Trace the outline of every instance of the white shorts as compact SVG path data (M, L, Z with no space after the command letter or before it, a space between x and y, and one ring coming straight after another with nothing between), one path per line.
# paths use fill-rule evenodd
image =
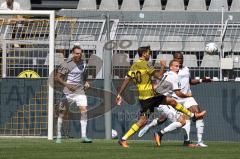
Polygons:
M72 102L76 103L77 106L88 106L87 102L87 98L86 95L73 94L69 94L67 95L66 96L66 97L69 103L74 103Z
M160 106L156 109L162 114L160 115L164 115L169 121L174 122L178 121L179 117L183 114L180 112L179 112L172 107L173 106L163 105L158 105Z
M187 109L191 107L191 106L198 105L198 104L193 97L190 97L186 98L176 99L177 102L181 104L186 108L187 108Z

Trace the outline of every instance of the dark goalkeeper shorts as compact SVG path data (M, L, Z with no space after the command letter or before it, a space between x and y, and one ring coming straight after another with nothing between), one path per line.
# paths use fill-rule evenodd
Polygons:
M162 103L165 98L165 96L163 95L157 95L159 96L155 96L151 98L149 98L145 100L139 100L141 107L141 111L140 109L141 116L145 116L149 117L149 116L153 111L154 113L154 108L159 106L161 103L162 105Z

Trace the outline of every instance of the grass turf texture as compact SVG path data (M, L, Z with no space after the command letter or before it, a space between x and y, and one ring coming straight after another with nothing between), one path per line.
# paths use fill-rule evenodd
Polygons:
M69 139L63 140L63 144L57 144L52 141L48 141L47 139L28 139L0 138L0 158L3 159L68 159L72 158L89 159L151 159L155 158L180 159L223 159L233 159L240 158L240 143L228 142L205 142L210 146L207 148L189 148L181 146L183 142L171 142L163 141L161 147L156 147L152 141L129 141L130 148L123 148L118 145L116 140L111 141L101 140L94 140L93 143L89 144L80 143L80 140L74 139Z

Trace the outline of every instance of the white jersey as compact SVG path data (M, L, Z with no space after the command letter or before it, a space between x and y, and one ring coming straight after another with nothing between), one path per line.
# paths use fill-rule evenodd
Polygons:
M165 94L163 95L170 96L177 98L179 97L175 94L175 92L173 91L177 90L181 90L181 84L179 80L178 75L177 73L171 71L167 71L164 75L166 78L165 80L171 83L172 85L172 91L168 92Z
M20 4L17 2L13 2L13 9L11 10L21 10ZM12 9L8 8L7 3L5 2L3 3L2 3L0 8L6 10L10 10Z
M185 93L183 94L191 93L190 84L189 79L190 81L190 72L188 67L184 66L179 70L178 75L178 77L181 84L181 92Z

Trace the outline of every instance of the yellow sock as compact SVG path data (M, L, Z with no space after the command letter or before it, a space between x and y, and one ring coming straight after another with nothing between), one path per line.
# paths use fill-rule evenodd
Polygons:
M192 113L181 104L179 102L175 107L175 109L181 112L190 117L194 116L193 115L193 113Z
M122 139L126 140L130 137L136 132L138 131L140 127L136 124L133 124L126 134L124 135Z

